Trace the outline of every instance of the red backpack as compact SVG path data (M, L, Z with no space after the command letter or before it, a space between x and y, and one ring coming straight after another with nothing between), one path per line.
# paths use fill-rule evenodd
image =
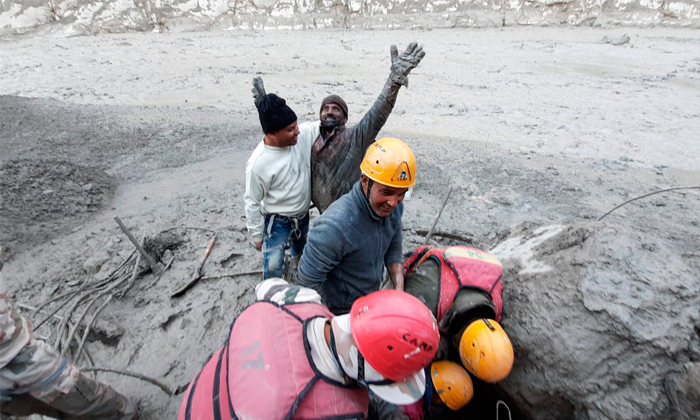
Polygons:
M427 261L431 259L438 263L439 269L436 292L437 296L437 308L432 308L439 324L440 323L461 290L468 289L479 291L486 296L483 301L488 303L487 315L493 315L493 319L500 321L502 309L502 294L503 286L500 280L503 272L502 264L496 257L478 249L461 246L455 246L447 248L434 248L428 245L424 245L415 249L404 263L406 283L410 282L410 276Z

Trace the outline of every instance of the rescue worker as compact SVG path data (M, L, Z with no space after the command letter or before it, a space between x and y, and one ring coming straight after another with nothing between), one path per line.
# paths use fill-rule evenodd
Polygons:
M381 92L372 107L355 126L346 127L349 115L347 103L338 95L331 95L323 99L319 110L320 132L313 145L311 155L311 181L312 201L322 214L332 203L350 191L360 175L359 166L366 149L374 140L386 122L393 109L401 86L408 86L408 75L421 61L425 55L422 47L413 41L401 55L394 44L390 48L391 67L389 76ZM253 93L256 100L265 94L262 79L258 77L254 81Z
M410 405L400 407L406 420L422 420L443 418L449 415L449 411L458 411L469 403L473 395L473 386L471 378L462 366L453 361L433 361L428 369L426 367L426 376L430 377L427 382L426 391L422 400Z
M134 403L105 384L88 378L44 341L35 337L32 330L32 324L14 310L7 300L5 280L2 275L2 262L0 262L0 413L5 415L22 416L37 414L64 419L126 420L139 418L138 408Z
M474 402L461 409L454 417L443 411L438 418L459 418L479 416L490 411L499 400L509 401L494 384L508 376L514 361L513 347L508 336L499 323L502 310L502 279L503 267L497 258L481 250L462 246L454 246L445 249L423 246L413 251L405 263L405 291L419 298L430 308L438 321L441 332L441 345L436 358L461 363L474 378L469 385L475 395ZM404 407L409 418L416 419L414 406L413 418L409 415L412 407ZM430 412L424 411L425 419ZM516 410L514 416L519 417Z
M282 279L268 279L256 286L256 302L243 310L233 322L227 341L211 358L189 385L179 411L178 420L201 419L364 419L368 414L369 392L394 404L409 404L421 399L427 382L423 368L434 358L439 339L436 322L429 309L414 297L396 290L382 290L358 299L349 314L335 317L322 303L320 295L311 289L290 285Z
M362 176L350 192L333 203L316 221L309 234L308 241L298 266L297 279L298 284L319 291L331 311L336 314L347 313L356 299L379 289L386 266L395 289L403 291L402 221L403 207L402 201L409 187L414 186L416 174L416 161L412 150L403 141L393 138L381 138L369 147L360 166Z
M484 382L495 383L505 378L512 368L514 357L512 345L508 336L499 323L502 310L502 287L501 278L503 267L497 258L481 250L457 245L446 249L423 246L416 249L405 263L407 292L417 297L429 307L438 321L443 339L439 358L460 361L472 375Z
M305 245L309 222L309 211L311 195L310 182L310 156L311 146L319 131L318 125L307 123L298 125L296 115L283 99L274 94L268 94L258 100L259 119L265 136L253 152L246 165L246 188L244 196L247 228L255 248L263 252L263 278L282 277L285 272L285 250L289 247L293 258L300 256Z

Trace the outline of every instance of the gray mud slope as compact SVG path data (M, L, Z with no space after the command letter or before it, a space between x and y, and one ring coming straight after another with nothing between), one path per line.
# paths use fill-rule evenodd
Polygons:
M210 113L202 108L193 110L147 108L139 109L121 106L92 106L76 105L56 100L33 99L0 95L0 131L3 135L0 145L0 187L4 193L0 196L0 242L4 245L6 254L12 254L71 230L110 203L117 184L141 179L146 171L183 166L190 162L203 160L214 151L232 143L252 140L252 129L236 129L229 114L217 110L217 121L212 121Z
M504 278L504 325L511 335L516 349L516 364L513 374L502 384L523 409L538 419L700 419L699 381L700 351L700 194L689 192L661 198L651 198L649 204L627 208L601 221L549 226L518 232L491 251L501 258L508 269Z
M170 299L170 294L190 279L208 243L211 233L182 226L216 230L219 238L203 270L208 275L259 270L262 258L246 240L243 201L245 162L262 136L249 92L252 76L263 73L268 90L282 93L300 115L314 118L323 95L339 92L349 101L353 122L370 106L386 77L389 44L404 45L417 38L426 45L427 59L411 74L411 88L403 90L383 134L406 139L418 157L418 183L404 213L404 251L421 244L449 187L456 186L434 235L435 245L466 244L487 250L519 229L515 227L591 222L621 201L661 188L700 183L694 160L697 118L697 35L688 31L635 31L631 44L620 48L598 42L605 35L616 35L602 30L547 30L498 31L238 32L4 39L0 44L4 92L15 96L0 96L0 165L21 168L10 172L5 184L26 189L13 194L24 197L41 190L42 196L11 202L13 215L31 215L40 210L69 208L76 213L58 212L44 227L31 216L24 222L34 230L30 236L9 222L9 260L3 269L12 301L36 306L57 294L72 291L93 272L95 282L105 278L133 253L133 247L112 219L118 215L136 236L159 237L160 232L174 227L180 243L166 252L176 258L163 277L140 276L130 293L110 303L99 318L123 333L116 339L87 343L97 365L140 372L177 387L187 384L226 337L232 319L252 298L252 287L259 275L202 281L180 299ZM692 217L697 217L697 191L656 196L624 206L605 221L635 224L634 238L646 238L648 228L654 243L666 253L682 249L664 237L665 222L693 230ZM147 402L152 418L175 418L182 396L166 397L155 387L131 378L102 373L98 375L120 391ZM518 357L514 380L531 371L540 374L531 389L542 397L549 365L533 368L528 361L526 331L514 330ZM527 316L528 301L519 301L519 272L512 267L504 278L507 314ZM565 383L554 382L567 391L563 398L581 410L595 405ZM696 238L675 226L669 233L691 244ZM610 266L621 277L631 272L614 257ZM682 384L693 384L694 377L677 377L679 401L683 399ZM522 407L548 413L536 399ZM669 259L669 273L688 262ZM58 169L57 162L68 162L75 171ZM530 385L525 383L510 392L528 392ZM531 300L550 298L564 307L550 292ZM308 48L324 41L330 48ZM290 58L282 67L278 55ZM512 316L508 328L518 328Z

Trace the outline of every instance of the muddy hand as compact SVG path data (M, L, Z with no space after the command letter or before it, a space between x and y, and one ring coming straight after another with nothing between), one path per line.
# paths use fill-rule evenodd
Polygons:
M255 77L253 80L253 86L252 91L256 107L258 107L260 99L266 94L262 78L260 77Z
M408 87L408 73L418 65L425 55L422 46L419 46L416 42L412 42L400 56L395 44L390 47L391 61L392 61L390 78L394 82Z

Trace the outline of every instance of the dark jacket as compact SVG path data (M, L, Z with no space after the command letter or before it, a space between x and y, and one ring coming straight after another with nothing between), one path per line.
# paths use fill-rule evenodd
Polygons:
M401 85L388 79L382 91L371 108L364 116L356 126L350 127L341 126L335 129L324 142L322 132L312 145L311 162L311 175L312 201L322 214L335 201L351 190L352 186L360 177L360 164L369 145L374 142L377 135L387 120L394 106Z
M348 312L356 299L379 289L385 265L402 261L402 223L403 203L399 204L387 218L379 218L372 210L362 191L360 182L356 182L351 191L334 202L316 222L308 235L307 243L298 266L297 279L299 285L318 290L330 310L337 314Z

